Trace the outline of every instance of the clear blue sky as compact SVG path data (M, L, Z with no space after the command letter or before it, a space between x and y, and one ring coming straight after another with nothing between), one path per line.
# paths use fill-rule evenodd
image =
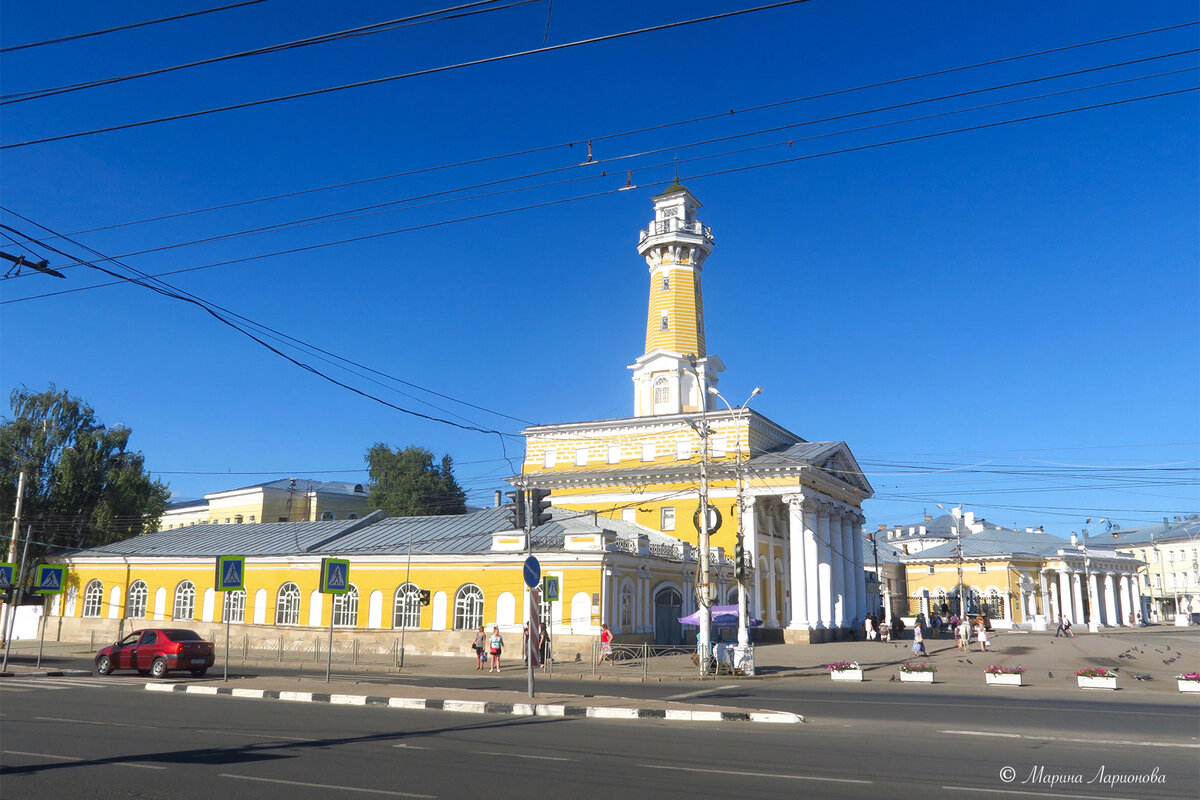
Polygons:
M704 273L708 347L728 364L721 386L733 403L763 384L755 408L809 440L847 440L878 493L866 506L868 525L914 521L937 503L960 503L995 522L1068 534L1088 516L1110 517L1127 526L1200 510L1200 256L1196 91L891 145L869 145L1196 87L1195 52L890 110L876 109L1197 48L1196 26L752 111L740 110L1196 20L1195 5L1175 2L852 3L813 2L279 103L1 150L4 207L114 257L149 274L309 248L165 277L176 287L382 373L532 423L628 416L634 407L627 367L642 352L647 276L634 245L675 158L718 240ZM36 298L108 280L16 235L68 278L34 275L0 282L3 388L59 386L91 402L103 421L133 427L132 444L181 498L285 476L363 480L363 453L375 441L452 453L472 501L484 503L521 462L520 440L465 431L393 411L289 364L194 307L129 284ZM548 3L538 2L5 105L1 144L9 145L541 48ZM217 13L0 54L4 96L141 72L367 25L440 4L263 2ZM3 48L220 6L220 0L124 4L3 2ZM555 0L546 43L552 45L746 8L730 1L683 4ZM514 434L524 425L372 376L378 383L286 349L340 380L408 409ZM104 230L95 228L417 170L416 174ZM86 252L5 211L0 222L77 256ZM190 242L367 207L372 212L216 241ZM711 115L712 119L608 139L601 137ZM585 159L588 138L601 165L570 169ZM477 160L552 145L519 157ZM0 251L26 252L0 236Z

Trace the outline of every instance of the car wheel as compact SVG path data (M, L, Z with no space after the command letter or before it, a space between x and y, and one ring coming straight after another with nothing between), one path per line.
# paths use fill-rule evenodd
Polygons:
M150 671L150 676L157 679L166 676L168 669L165 660L161 658L158 658L152 663Z
M191 675L196 678L204 677L207 671L207 668L201 668L197 669L191 669Z
M97 661L96 670L99 675L108 675L114 670L110 658L107 656L101 656Z

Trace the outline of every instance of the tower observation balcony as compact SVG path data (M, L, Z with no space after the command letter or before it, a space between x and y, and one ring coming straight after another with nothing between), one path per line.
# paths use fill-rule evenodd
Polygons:
M701 237L705 243L711 247L715 242L711 227L705 226L698 220L689 221L676 218L667 218L662 220L652 221L648 227L640 231L639 238L639 246L647 242L651 237L666 236L674 234L684 234L683 239L687 240L692 236Z

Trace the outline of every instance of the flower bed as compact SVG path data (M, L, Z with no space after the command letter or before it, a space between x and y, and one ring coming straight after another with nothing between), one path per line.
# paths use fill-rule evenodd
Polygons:
M900 676L902 682L916 682L933 684L936 668L933 664L923 663L904 663L899 666Z
M1200 692L1200 672L1192 672L1176 676L1178 688L1180 692Z
M1076 671L1077 681L1079 688L1107 689L1116 690L1116 674L1104 668L1092 667Z
M852 663L851 662L837 662L827 665L832 680L837 681L857 681L861 682L863 679L863 671L857 663Z
M1023 685L1023 675L1026 671L1023 667L1017 666L1013 667L992 665L985 669L985 680L988 685L1004 685L1019 686Z

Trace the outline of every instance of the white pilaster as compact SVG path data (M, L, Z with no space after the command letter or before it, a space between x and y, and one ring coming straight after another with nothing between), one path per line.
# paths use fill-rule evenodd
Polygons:
M1086 587L1088 606L1088 621L1089 629L1096 629L1102 625L1099 614L1100 596L1096 571L1089 570Z
M821 547L818 532L818 512L816 501L807 497L803 507L804 529L804 556L806 572L805 582L807 591L807 605L809 629L822 628L826 627L827 618L822 616L820 601L821 594L820 569L820 561Z
M763 619L769 627L780 628L780 622L777 612L778 599L777 594L777 575L775 566L774 541L770 539L767 551L768 587L768 601L767 616Z
M853 546L854 561L853 570L854 578L856 615L862 620L875 609L868 608L865 573L864 554L864 542L862 528L865 519L855 508L848 519L851 539Z
M823 628L835 627L835 595L836 589L833 582L832 555L830 533L829 505L821 501L817 513L817 528L820 557L817 570L819 584L818 593L820 622Z
M1073 621L1076 625L1083 626L1086 622L1084 615L1083 593L1084 587L1081 572L1073 572L1071 578L1075 617Z
M1114 575L1110 572L1103 576L1104 584L1106 620L1105 624L1118 627L1122 627L1121 614L1116 600L1114 580Z
M758 555L760 550L757 529L757 512L756 496L747 493L743 497L744 510L743 525L744 546L746 550L751 568L745 580L747 591L747 603L748 613L752 616L761 616L761 603L756 588L759 584L757 568L758 564Z

